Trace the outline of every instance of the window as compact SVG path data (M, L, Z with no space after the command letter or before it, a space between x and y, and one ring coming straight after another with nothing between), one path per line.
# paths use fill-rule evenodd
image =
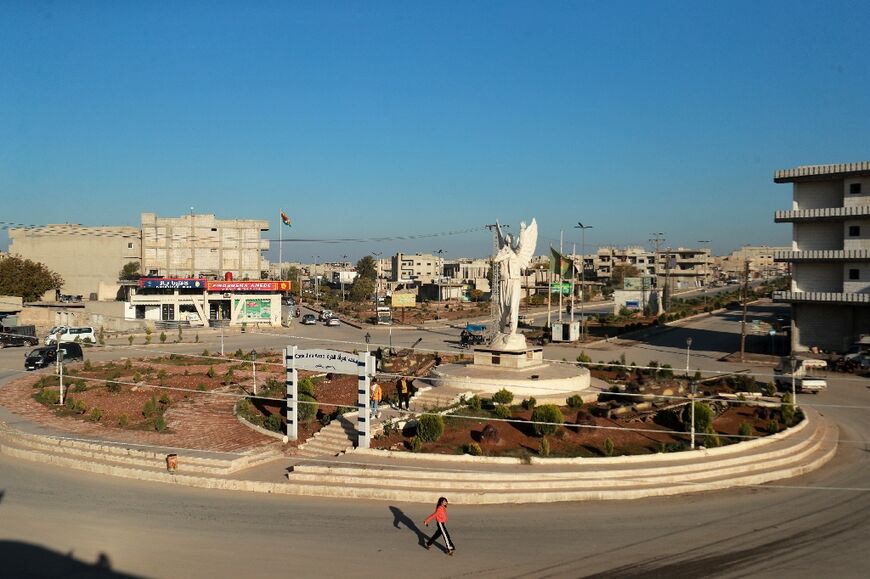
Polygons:
M849 269L849 280L860 280L860 273L859 269Z
M128 242L128 249L132 249L133 248L133 244L132 242Z
M851 183L849 186L849 193L852 194L861 194L862 190L862 184L860 183Z
M852 225L854 226L849 226L848 231L849 236L852 237L856 237L860 236L860 226Z

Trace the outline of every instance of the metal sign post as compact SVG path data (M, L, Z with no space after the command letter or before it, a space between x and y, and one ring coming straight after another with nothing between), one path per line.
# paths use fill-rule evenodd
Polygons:
M286 378L286 401L287 413L286 417L287 423L287 436L288 440L296 440L298 437L298 410L297 406L298 394L298 374L295 367L295 363L296 345L289 348L285 348L284 351Z

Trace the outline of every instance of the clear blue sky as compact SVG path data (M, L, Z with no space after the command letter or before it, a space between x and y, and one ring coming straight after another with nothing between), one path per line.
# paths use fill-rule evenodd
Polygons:
M189 212L269 220L276 240L281 207L295 222L284 237L329 239L404 236L475 228L498 219L513 225L536 216L541 227L538 254L564 230L567 248L581 236L571 227L579 220L594 226L586 235L587 246L645 244L653 232L665 232L666 245L694 246L709 238L716 254L747 244L788 244L790 226L773 224L773 211L790 206L791 186L772 183L772 171L797 165L870 160L870 10L864 2L398 2L53 2L0 0L0 222L24 223L138 224L142 210L172 217ZM448 256L487 254L493 242L486 231L418 240L334 244L286 242L284 259L358 257L373 252L446 250Z

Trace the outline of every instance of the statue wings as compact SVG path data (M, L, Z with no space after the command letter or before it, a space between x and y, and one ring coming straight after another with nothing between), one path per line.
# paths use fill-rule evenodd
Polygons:
M538 233L536 220L534 217L528 226L521 222L516 251L517 257L521 267L524 268L528 266L533 256L535 251Z

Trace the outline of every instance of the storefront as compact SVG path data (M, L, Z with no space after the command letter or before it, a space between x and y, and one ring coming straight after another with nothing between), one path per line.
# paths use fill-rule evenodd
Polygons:
M281 296L290 291L290 281L253 281L211 280L196 278L141 278L137 290L132 292L125 308L125 318L131 320L137 319L155 321L188 323L192 326L204 327L213 322L226 321L231 325L258 324L278 327L282 325Z

